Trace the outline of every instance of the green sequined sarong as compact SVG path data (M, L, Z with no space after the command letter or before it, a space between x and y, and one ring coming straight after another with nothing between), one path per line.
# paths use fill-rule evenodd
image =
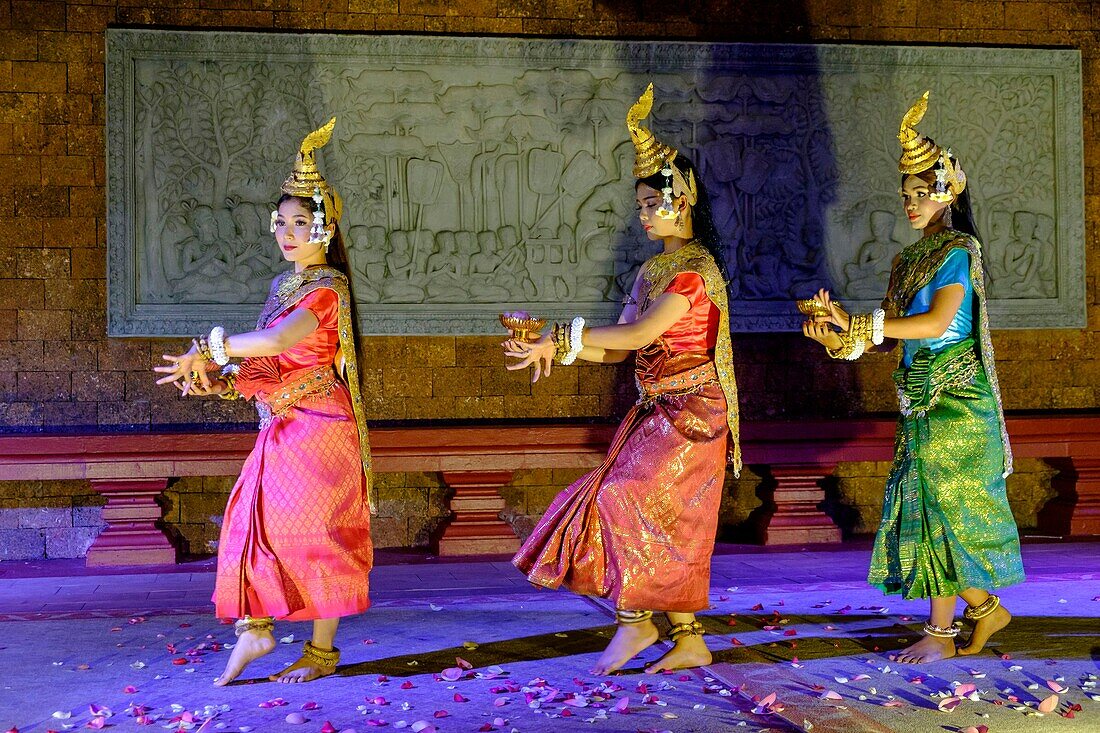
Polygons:
M1003 448L998 406L971 338L934 355L927 348L917 352L910 367L894 372L903 411L896 434L894 462L886 486L882 519L875 541L868 580L888 594L902 594L907 599L955 595L969 587L989 590L1022 582L1024 578L1017 528L1006 497Z

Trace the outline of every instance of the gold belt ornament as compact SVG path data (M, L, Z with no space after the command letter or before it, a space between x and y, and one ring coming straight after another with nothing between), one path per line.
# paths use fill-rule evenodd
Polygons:
M714 362L707 362L697 366L678 373L666 376L652 382L643 382L639 380L639 390L641 394L641 403L649 402L663 395L688 393L696 390L710 383L718 383L718 374Z
M257 395L257 399L267 410L271 416L281 416L300 401L308 396L331 393L337 380L335 373L330 364L310 371L290 382L267 394Z

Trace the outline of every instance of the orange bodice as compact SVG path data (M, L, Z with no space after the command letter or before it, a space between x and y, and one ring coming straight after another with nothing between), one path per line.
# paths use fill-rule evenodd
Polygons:
M693 272L686 272L676 275L664 292L680 293L690 301L690 309L685 315L663 334L661 338L671 353L713 351L716 346L721 314L719 308L708 298L702 276Z
M333 364L340 346L338 326L339 301L336 292L327 288L320 288L310 293L272 320L268 327L274 327L294 312L301 309L309 309L318 320L318 328L290 348L275 356L254 357L243 360L236 387L245 398L251 398L258 394L270 393L284 384L291 382L320 367Z

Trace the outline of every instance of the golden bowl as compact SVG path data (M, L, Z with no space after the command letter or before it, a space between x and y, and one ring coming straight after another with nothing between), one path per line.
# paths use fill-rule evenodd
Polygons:
M540 330L546 325L545 319L535 318L524 312L502 313L499 317L503 326L511 332L513 339L530 343L537 341L541 336Z
M815 317L822 317L830 315L830 313L823 303L815 298L803 299L796 300L796 304L800 312L806 316Z

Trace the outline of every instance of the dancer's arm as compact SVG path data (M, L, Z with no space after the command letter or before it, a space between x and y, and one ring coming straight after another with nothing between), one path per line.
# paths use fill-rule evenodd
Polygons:
M228 336L224 340L226 354L231 357L241 358L277 355L289 349L314 331L320 324L315 314L307 308L297 308L277 324L269 328ZM182 394L188 394L192 388L192 374L197 373L204 390L201 394L215 394L209 390L214 386L207 371L210 365L200 353L197 342L193 342L191 350L178 356L161 355L170 364L154 367L154 371L165 375L156 381L157 385L182 381Z
M632 352L652 343L686 314L690 308L690 300L681 294L668 292L662 295L637 320L625 321L612 325L585 329L583 335L584 347L577 357L589 361L604 363L614 363L623 360ZM556 347L551 334L547 334L534 343L504 342L505 355L521 360L505 366L509 370L521 370L534 364L533 382L551 373Z
M883 335L887 338L898 340L932 339L941 337L948 329L962 304L965 294L965 289L963 285L955 283L938 288L933 295L929 310L924 313L888 318L884 320ZM832 302L828 291L822 288L817 297L833 314L825 319L837 326L843 331L847 331L850 326L850 316Z

